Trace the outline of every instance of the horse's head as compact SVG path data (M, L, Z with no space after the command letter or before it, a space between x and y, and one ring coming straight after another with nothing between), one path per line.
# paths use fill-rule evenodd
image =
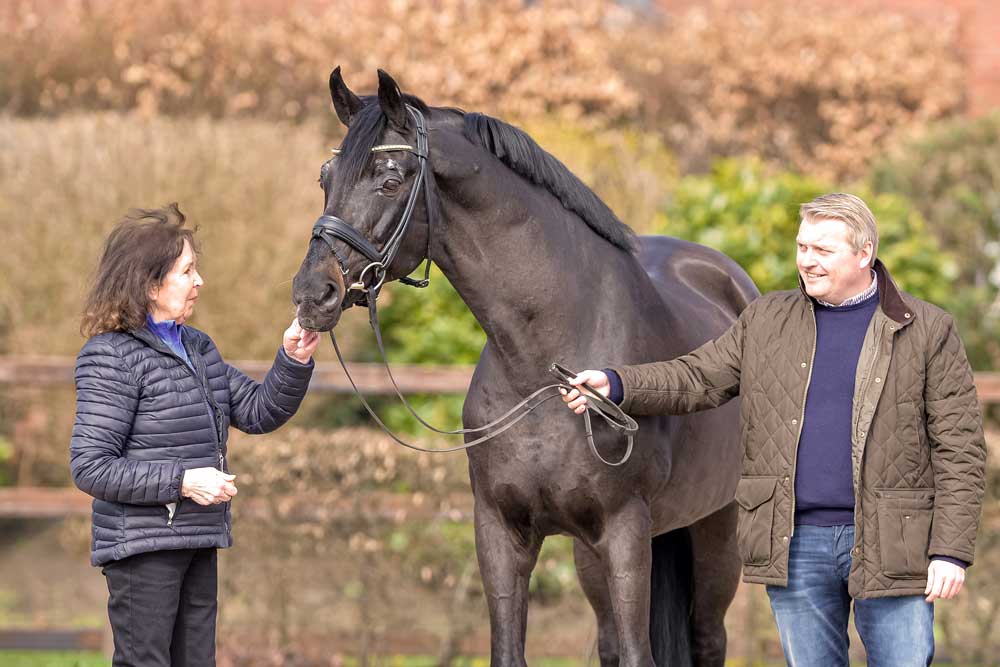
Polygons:
M359 302L367 288L404 277L418 267L427 252L429 228L427 212L431 178L428 172L426 134L428 109L415 98L403 96L394 80L380 69L378 96L359 98L345 85L338 66L330 75L330 90L337 116L349 128L339 152L322 166L319 180L324 193L324 214L318 219L305 257L293 281L292 293L300 324L307 329L325 331L335 327L343 310Z

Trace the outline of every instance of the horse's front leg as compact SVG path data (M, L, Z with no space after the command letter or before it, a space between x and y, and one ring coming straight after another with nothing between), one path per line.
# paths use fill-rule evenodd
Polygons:
M636 500L608 519L604 533L596 546L607 569L609 594L618 634L621 667L654 667L649 634L651 551L651 520L648 506L643 502Z
M526 667L524 656L528 605L528 591L530 576L538 555L542 540L530 531L516 528L509 524L494 505L477 498L475 505L476 550L490 615L491 633L491 667Z
M574 556L579 582L596 616L598 637L598 653L601 667L619 667L618 634L614 617L614 612L608 587L608 571L597 552L580 539L574 539Z

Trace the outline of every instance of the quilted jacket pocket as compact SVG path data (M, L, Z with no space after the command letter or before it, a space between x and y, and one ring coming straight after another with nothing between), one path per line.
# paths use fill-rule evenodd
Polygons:
M933 509L934 490L929 488L912 489L876 489L879 546L882 572L888 577L905 579L926 577L929 560L927 553L929 543Z
M739 506L738 533L739 547L744 565L764 565L770 563L772 547L772 530L774 511L774 493L778 477L742 477L738 484L735 498Z

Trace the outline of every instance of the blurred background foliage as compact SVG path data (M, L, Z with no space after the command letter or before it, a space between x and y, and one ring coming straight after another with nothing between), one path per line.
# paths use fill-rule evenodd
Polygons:
M177 200L201 227L208 286L198 322L215 336L230 358L271 356L281 321L291 313L287 286L320 203L313 173L343 132L331 113L325 77L339 63L356 91L371 92L376 66L392 71L403 87L433 103L483 111L517 122L568 165L638 231L674 234L705 242L735 254L764 289L794 286L789 244L782 246L797 204L825 190L848 189L875 197L884 227L883 253L905 288L936 301L950 296L979 369L996 364L997 120L962 118L966 70L954 44L958 25L928 23L894 12L785 1L760 4L694 3L672 13L596 0L469 2L463 0L279 3L262 0L232 0L200 6L173 0L152 0L141 5L103 0L15 0L0 10L0 144L0 225L21 251L0 260L0 333L0 353L34 348L67 355L79 347L74 320L85 282L105 231L128 207ZM418 298L400 295L391 321L461 322L450 335L411 336L393 342L400 360L452 363L475 358L475 335L463 310L441 291L417 308ZM913 236L929 232L939 246ZM360 342L355 357L371 357ZM239 279L252 266L252 280Z
M75 111L120 110L150 115L205 114L218 118L259 117L280 120L330 118L325 76L338 63L358 90L372 90L377 66L391 72L404 87L436 105L453 105L521 121L542 117L585 126L632 126L663 137L686 168L706 169L715 157L750 152L795 168L835 177L860 174L896 132L962 111L964 100L964 65L954 45L958 25L921 22L905 15L858 6L784 0L748 6L731 2L691 3L668 15L651 3L637 11L603 0L469 2L465 0L362 2L355 0L314 0L287 4L264 0L230 0L205 4L158 0L138 4L100 0L13 0L0 9L4 39L0 46L0 109L17 116L55 116Z
M983 369L1000 367L1000 206L1000 111L977 119L958 118L930 125L903 139L873 165L869 181L874 191L895 194L911 202L930 223L927 228L945 251L960 259L948 299L938 301L956 315L960 330L975 367Z
M322 202L317 170L344 133L331 111L326 77L337 64L357 93L374 92L378 66L430 104L484 112L518 124L582 178L637 232L676 235L718 248L738 260L763 290L795 288L794 239L799 204L829 190L853 191L867 200L881 223L881 256L903 288L953 311L976 370L1000 370L1000 115L967 117L968 66L955 45L961 27L853 3L724 0L673 4L590 0L522 1L227 0L203 4L172 0L11 0L0 6L0 230L0 355L74 355L83 342L77 330L81 300L105 235L126 210L177 201L199 229L205 289L193 324L211 333L227 359L269 359L291 317L290 285ZM233 664L324 664L331 640L363 657L399 633L431 638L438 664L447 664L485 624L469 519L465 459L402 453L359 424L371 424L353 397L308 396L294 428L261 439L234 435L233 452L242 481L237 533L239 566L223 569L222 658ZM389 287L381 317L393 363L475 364L486 337L437 268L429 290ZM72 391L16 388L0 386L0 484L68 485L66 442L72 419ZM993 470L979 564L970 571L967 597L939 613L942 655L983 662L1000 650L993 622L1000 610L998 474ZM67 524L54 539L74 559L49 569L66 575L11 593L1 587L7 623L103 622L101 585L75 599L58 592L87 577L85 524ZM532 627L544 627L551 645L578 649L592 622L574 578L568 540L548 542L532 581ZM350 360L377 360L365 313L347 312L337 334ZM458 427L462 397L413 396L412 402L435 426ZM754 645L773 658L778 644L767 626L750 636L730 630L738 652ZM374 403L392 428L416 432L401 407L381 398ZM753 589L731 616L749 622L767 607ZM22 567L31 573L47 552L26 543ZM335 359L323 342L318 359ZM529 634L529 651L544 648ZM19 572L16 557L3 571Z

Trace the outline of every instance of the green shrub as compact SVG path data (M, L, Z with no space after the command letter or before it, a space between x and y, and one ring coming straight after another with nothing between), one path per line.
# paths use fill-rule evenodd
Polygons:
M947 306L955 315L971 358L977 368L996 368L1000 363L1000 218L1000 112L980 119L960 119L937 125L899 145L873 168L870 175L871 186L876 192L895 193L907 198L923 213L928 229L944 249L962 258Z

